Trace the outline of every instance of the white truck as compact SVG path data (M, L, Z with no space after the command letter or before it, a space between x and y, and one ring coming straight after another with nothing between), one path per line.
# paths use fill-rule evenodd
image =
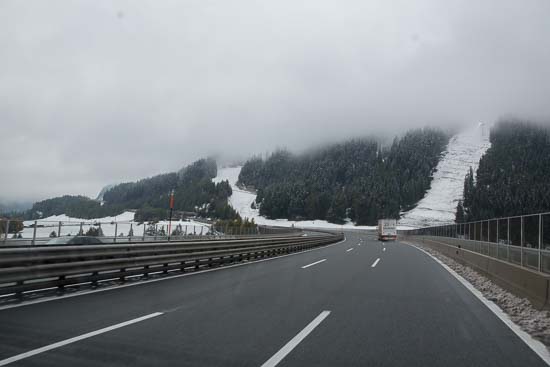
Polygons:
M380 219L378 222L378 238L380 241L397 240L397 221L394 219Z

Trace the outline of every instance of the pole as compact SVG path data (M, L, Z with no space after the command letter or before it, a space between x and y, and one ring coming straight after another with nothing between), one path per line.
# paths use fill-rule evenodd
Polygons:
M6 224L4 236L4 245L7 241L9 232L9 227L10 221L11 220L7 219Z
M174 203L174 190L171 190L169 203L170 209L169 219L168 234L168 241L170 241L171 237L171 224L173 211Z
M521 237L520 244L520 261L522 267L523 265L523 240L524 242L523 235L523 228L524 224L523 217L522 215L520 218L521 230L521 234L520 232Z
M539 220L538 247L538 268L539 272L542 272L542 263L541 258L542 252L541 254L542 244L542 216L543 215L539 214Z
M32 244L33 245L35 245L36 236L37 226L37 222L35 219L34 224L33 235Z

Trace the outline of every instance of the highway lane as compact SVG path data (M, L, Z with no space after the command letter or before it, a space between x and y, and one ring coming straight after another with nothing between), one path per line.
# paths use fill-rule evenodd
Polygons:
M401 243L381 243L364 235L350 232L343 243L297 255L237 267L63 299L0 311L0 360L45 346L155 313L161 314L52 349L9 364L15 366L94 366L98 365L129 366L173 365L206 366L260 366L281 352L285 352L278 366L366 366L426 366L447 365L542 366L547 365L476 298L445 270L422 252ZM323 319L300 339L300 333L321 315Z

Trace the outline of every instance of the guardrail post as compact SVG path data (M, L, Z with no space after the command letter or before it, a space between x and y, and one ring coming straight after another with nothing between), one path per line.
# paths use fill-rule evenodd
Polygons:
M83 222L80 222L80 226L79 235L83 235L84 234L83 231Z
M37 226L37 222L35 219L34 223L33 236L31 244L34 245L35 245L36 236Z

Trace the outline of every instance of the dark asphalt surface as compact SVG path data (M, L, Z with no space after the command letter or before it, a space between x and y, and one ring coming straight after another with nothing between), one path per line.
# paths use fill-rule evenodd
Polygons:
M163 315L114 330L15 362L11 366L261 366L325 309L331 314L285 357L278 366L547 366L544 362L500 320L441 266L419 250L397 242L383 244L364 234L348 232L346 242L308 252L263 262L101 292L9 309L0 311L0 360L63 340L156 312L164 312ZM301 267L322 259L327 261L305 269ZM381 258L376 267L370 267L377 258Z

